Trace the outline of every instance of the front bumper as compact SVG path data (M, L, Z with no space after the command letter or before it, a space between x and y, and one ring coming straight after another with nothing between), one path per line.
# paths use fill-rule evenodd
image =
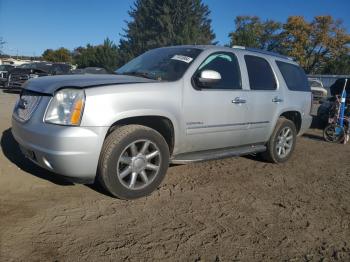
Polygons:
M15 139L19 144L23 153L31 160L40 166L53 172L65 176L75 182L88 183L93 183L96 175L99 156L108 127L70 127L41 123L40 125L36 124L31 124L30 121L26 123L22 123L13 118L12 121L12 132Z

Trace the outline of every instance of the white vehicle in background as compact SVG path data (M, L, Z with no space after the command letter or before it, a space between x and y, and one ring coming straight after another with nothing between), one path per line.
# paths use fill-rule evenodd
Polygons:
M308 81L311 88L311 91L313 95L313 100L314 102L318 102L324 98L325 98L328 96L328 92L327 91L324 87L322 82L320 80L311 78L308 78Z

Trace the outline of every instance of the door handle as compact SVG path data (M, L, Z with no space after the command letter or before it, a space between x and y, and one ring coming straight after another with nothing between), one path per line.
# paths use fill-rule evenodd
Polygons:
M280 103L283 102L283 99L282 99L278 97L274 97L272 100L272 102L276 103Z
M236 97L235 99L231 101L233 104L242 104L246 103L246 100L239 97Z

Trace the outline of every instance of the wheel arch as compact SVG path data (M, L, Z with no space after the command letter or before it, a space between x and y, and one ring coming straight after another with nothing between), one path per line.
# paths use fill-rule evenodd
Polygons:
M293 122L294 123L296 128L297 134L300 132L302 124L302 116L300 112L296 110L287 110L289 111L285 111L279 115L279 119L281 117L283 117Z
M146 126L155 130L161 134L164 138L168 145L170 154L171 155L174 149L175 145L175 138L176 134L174 123L170 118L165 116L159 115L140 115L138 116L130 116L119 119L112 123L109 128L106 134L106 137L115 130L118 126L122 126L126 125L135 124Z

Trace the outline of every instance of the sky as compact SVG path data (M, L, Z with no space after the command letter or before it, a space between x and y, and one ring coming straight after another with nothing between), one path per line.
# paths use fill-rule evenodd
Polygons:
M13 55L39 56L48 48L54 49L65 47L71 50L79 46L84 46L88 43L93 44L100 44L107 36L117 44L126 26L125 21L129 19L128 11L133 4L135 0L0 0L0 35L6 42L3 52ZM331 15L337 19L342 19L344 27L350 33L350 0L266 0L262 1L256 0L203 0L209 7L211 11L212 26L220 45L229 44L228 33L234 30L234 18L239 15L255 15L265 19L271 19L281 22L285 22L289 15L302 15L310 22L315 15Z

